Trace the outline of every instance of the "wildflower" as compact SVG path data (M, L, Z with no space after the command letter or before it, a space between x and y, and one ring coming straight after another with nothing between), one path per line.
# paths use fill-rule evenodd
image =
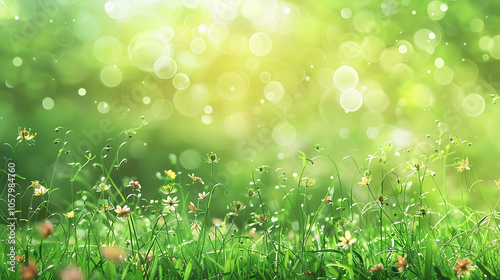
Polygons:
M341 237L339 238L341 242L338 243L337 246L341 246L343 249L348 250L350 245L352 245L357 239L351 236L351 233L348 231L345 232L345 237Z
M371 175L370 175L366 177L362 177L360 182L357 183L358 185L363 186L369 186L369 185L372 180L373 179Z
M423 216L429 213L430 213L430 209L427 207L420 207L416 212L417 215L419 215Z
M234 201L228 206L235 212L230 212L229 215L232 216L236 216L238 212L246 208L246 206L243 202L239 201Z
M216 154L212 152L209 156L207 153L207 156L206 163L218 163L220 159L218 158Z
M171 179L175 179L176 175L177 176L175 172L171 170L166 171L166 170L164 171L168 178L169 176Z
M34 180L36 181L32 181L30 186L28 187L32 187L36 190L34 190L34 195L36 196L40 196L44 194L49 190L47 189L38 182L40 181Z
M102 204L98 210L98 211L105 212L106 212L106 213L111 211L114 210L114 207L107 204Z
M311 276L312 272L308 270L304 272L304 276L307 278L309 278Z
M178 191L176 184L170 183L165 186L162 186L161 191L163 193L169 195L167 194L171 194L174 193Z
M113 262L117 262L123 260L127 255L127 254L122 248L115 246L115 242L109 246L103 245L100 249L101 254L107 259Z
M126 204L123 208L120 206L118 204L115 210L115 211L118 215L118 218L123 221L128 218L131 212L131 210Z
M255 215L255 221L260 224L264 224L268 222L268 220L269 212L267 213L259 214Z
M192 203L194 202L190 202L190 205L188 205L189 210L188 213L194 213L196 212L196 208L194 204Z
M41 234L40 234L42 238L46 238L50 236L54 231L54 226L49 220L45 220L43 224L39 225L38 228L39 229L41 230Z
M332 196L328 196L324 199L321 199L322 202L326 204L331 204L332 202Z
M62 280L80 280L82 279L82 275L76 265L74 265L68 269L61 271L60 276Z
M408 162L408 165L409 169L415 170L418 171L425 166L423 163L419 162L414 162L413 165Z
M166 205L167 210L174 211L175 211L175 207L179 206L178 205L178 201L179 202L175 196L173 199L169 196L168 195L167 199L163 199L163 201Z
M387 201L387 196L380 195L377 197L377 201L378 199L382 204L386 199Z
M464 172L471 169L470 168L469 162L467 157L464 161L460 161L458 162L458 166L456 167L457 171L461 173L462 172Z
M204 185L204 183L202 179L202 178L195 176L194 173L190 175L187 175L195 182L199 182Z
M315 185L316 181L316 179L314 178L310 179L310 178L305 177L300 180L300 185L306 187L306 188Z
M69 212L64 214L68 219L75 217L74 216L74 211L73 210Z
M144 252L142 255L145 260L147 258L147 260L152 260L153 256L153 254L151 251L146 257L146 255Z
M19 263L23 263L25 258L23 257L25 256L17 256L16 254L15 258Z
M246 193L242 193L242 196L250 198L251 197L257 195L257 191L256 191L252 188L248 188Z
M398 267L398 270L401 271L405 270L407 267L407 262L405 258L400 255L397 255L398 263L395 264L396 267Z
M111 188L111 185L106 184L102 182L99 185L94 187L96 191L96 192L100 192L108 190Z
M373 273L374 272L379 272L383 271L384 268L382 263L380 263L375 265L374 265L369 271Z
M500 188L500 179L494 181L496 185L496 186Z
M193 221L190 226L191 226L191 230L199 230L197 231L201 230L201 228L197 221Z
M16 140L20 141L18 142L24 141L22 140L29 142L27 141L32 141L37 134L38 133L31 134L31 129L26 130L26 128L25 128L21 130L21 127L19 127L18 130L19 135Z
M22 268L22 272L21 279L34 279L36 276L38 272L38 270L35 265L34 261L30 260L29 263L29 265Z
M458 266L454 266L453 269L458 271L457 275L459 276L463 274L468 275L470 274L470 270L475 270L475 267L471 266L471 265L473 262L468 258L466 258L463 260L459 258L457 260Z
M41 188L35 188L34 195L35 196L41 196L47 192L48 191L45 187L41 186L39 187Z
M208 193L204 192L203 193L199 193L198 196L199 196L199 200L202 201L208 196L209 192Z
M141 186L139 182L138 181L134 181L132 180L130 181L128 186L133 188L137 190L141 190Z

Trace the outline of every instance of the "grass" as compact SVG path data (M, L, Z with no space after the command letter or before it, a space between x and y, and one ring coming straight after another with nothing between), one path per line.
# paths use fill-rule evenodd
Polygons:
M212 153L207 156L209 174L195 173L188 177L179 170L166 170L164 174L143 174L139 177L157 176L160 189L154 198L143 197L141 184L120 174L120 167L127 162L119 152L136 129L123 132L115 144L111 141L97 155L86 153L84 162L72 161L67 145L71 133L59 128L62 138L55 141L60 145L51 177L34 183L28 189L23 175L9 176L18 145L34 144L31 132L26 135L20 129L20 136L2 170L2 226L0 279L168 279L456 279L464 276L473 279L500 279L499 215L497 198L486 197L485 191L494 188L477 178L476 171L480 163L470 164L467 152L467 142L453 135L448 139L439 138L427 152L421 153L414 149L396 149L388 142L363 162L351 156L336 159L319 146L315 146L314 157L299 151L297 163L303 166L290 177L279 168L261 166L250 172L250 185L238 199L214 179L214 173L225 162ZM7 194L12 185L22 198L31 197L29 206L17 204L15 273L10 271L8 211L9 200ZM66 163L73 167L68 177L72 200L66 205L54 200L52 194L60 190L54 187L54 178ZM101 180L95 184L85 183L83 171L99 173ZM223 220L221 214L212 212L214 203L228 204L228 211ZM329 174L317 180L308 174L315 174L315 168ZM451 181L461 182L460 186L446 186ZM466 258L473 262L466 270L466 264Z

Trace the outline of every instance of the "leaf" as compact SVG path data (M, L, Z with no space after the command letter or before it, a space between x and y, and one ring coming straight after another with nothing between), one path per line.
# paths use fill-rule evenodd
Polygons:
M432 247L428 242L426 249L425 267L424 274L424 279L432 279L433 271L432 259L433 255L433 251Z
M438 279L441 280L448 280L452 278L446 273L443 273L440 269L439 267L434 267L434 270Z
M190 275L191 275L192 266L192 262L190 261L186 267L186 268L183 279L186 280L188 280Z
M106 279L116 279L116 269L113 263L109 261L106 261L103 265L102 267L105 275L106 277Z
M308 163L307 158L304 152L300 151L296 151L300 154L299 159L300 157L303 161L303 166L304 168L307 164Z
M155 279L157 269L158 265L158 259L160 258L155 258L155 261L154 261L152 269L150 275L149 279Z
M481 263L479 262L477 262L477 265L482 272L490 279L496 279L497 277L497 276L492 270Z

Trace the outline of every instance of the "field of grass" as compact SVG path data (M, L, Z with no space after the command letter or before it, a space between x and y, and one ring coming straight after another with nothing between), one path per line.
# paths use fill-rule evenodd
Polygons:
M232 190L214 180L214 172L226 163L215 153L208 153L206 159L210 172L187 174L175 168L175 158L163 173L149 174L121 174L120 168L128 162L120 153L121 148L134 140L135 130L124 131L115 139L110 139L98 154L87 153L83 162L74 162L67 147L72 133L59 127L55 143L60 147L52 175L48 178L31 178L15 173L16 149L37 149L35 133L20 128L18 141L11 146L12 154L6 158L2 172L2 207L0 279L199 279L455 279L463 277L470 279L499 279L500 273L498 198L485 193L498 190L500 181L494 182L496 186L477 178L475 170L482 164L467 157L469 142L452 135L429 140L429 151L395 149L387 142L365 160L353 157L335 158L319 145L311 149L310 154L299 151L297 161L303 166L290 175L276 166L260 166L248 171L248 187L238 200L227 199ZM63 166L71 166L70 174L65 174L71 193L67 204L52 199L52 194L61 190L51 182ZM329 165L331 170L327 181L308 176L317 165ZM83 172L99 173L101 180L95 184L84 184ZM216 204L227 204L227 214L223 216L212 215L211 208ZM158 177L158 186L141 186L140 180L147 176ZM159 188L156 197L145 197L140 193L146 188ZM309 193L312 188L323 193L323 199L313 199ZM447 186L450 177L456 177L460 185ZM19 200L29 197L30 205L20 205ZM471 192L479 193L479 199L472 199ZM74 189L76 185L83 185L84 189ZM13 227L16 236L10 234Z

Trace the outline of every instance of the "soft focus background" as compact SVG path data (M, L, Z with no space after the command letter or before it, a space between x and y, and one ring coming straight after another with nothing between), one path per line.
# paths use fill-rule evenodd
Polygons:
M449 143L449 135L454 134L472 144L467 151L479 178L491 190L500 175L500 110L495 102L500 81L500 3L496 1L474 1L358 0L354 1L196 0L85 0L1 0L0 8L0 142L14 144L19 126L37 132L35 147L21 145L16 154L17 172L26 177L25 186L32 180L49 180L59 145L52 144L55 138L64 136L54 130L58 126L75 131L66 138L72 153L64 157L55 184L62 190L57 193L63 199L67 194L69 161L82 161L86 149L98 155L109 137L117 140L119 132L141 125L141 115L149 123L128 140L122 153L128 160L119 173L123 176L140 179L146 196L155 197L161 184L156 175L166 169L179 171L184 182L192 172L208 181L210 167L203 161L206 153L215 152L222 158L215 171L217 182L223 182L231 197L237 197L248 186L251 171L264 163L274 168L281 167L289 178L302 167L296 151L301 150L314 157L316 143L338 161L349 154L355 156L360 166L366 164L364 158L378 150L378 145L391 141L396 149L415 148L426 155L439 138ZM333 168L319 163L307 176L318 177L318 198L323 195ZM76 188L95 185L101 173L89 166ZM449 191L461 183L458 176L449 180ZM1 156L11 157L10 148L1 146ZM351 164L346 180L349 184L356 168ZM462 158L462 150L457 147L455 157ZM276 182L269 181L271 191ZM226 205L215 205L222 211Z

